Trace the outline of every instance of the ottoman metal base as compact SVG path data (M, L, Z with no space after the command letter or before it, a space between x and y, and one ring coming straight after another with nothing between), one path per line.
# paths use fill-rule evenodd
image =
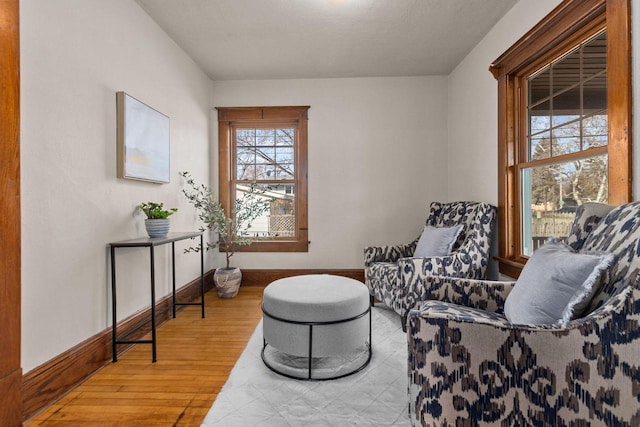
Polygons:
M264 310L264 306L262 306L263 315L278 321L296 325L304 325L308 326L308 353L305 357L307 358L307 376L297 376L280 370L270 363L265 355L265 350L269 344L263 337L263 347L261 353L262 360L267 367L274 372L289 378L310 381L320 381L337 379L346 377L354 374L365 368L370 362L372 355L371 332L372 327L371 322L371 307L369 306L365 311L358 315L350 318L340 320L316 322L294 321L274 316ZM333 376L317 378L313 378L313 333L314 327L341 324L355 321L369 314L369 340L366 344L368 354L365 362L346 372Z

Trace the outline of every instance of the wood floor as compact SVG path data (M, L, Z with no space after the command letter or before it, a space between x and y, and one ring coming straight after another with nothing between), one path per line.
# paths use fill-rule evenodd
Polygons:
M207 413L244 348L261 317L260 305L264 287L242 287L238 296L232 299L220 299L213 290L206 294L206 319L201 319L199 306L187 307L178 313L176 319L171 319L158 328L157 363L151 363L151 345L137 344L120 356L117 363L110 363L68 394L48 408L25 423L25 427L40 426L51 427L60 426L199 426Z

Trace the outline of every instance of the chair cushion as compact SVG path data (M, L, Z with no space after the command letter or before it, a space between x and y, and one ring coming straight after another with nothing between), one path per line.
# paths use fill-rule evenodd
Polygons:
M608 215L614 208L613 206L601 203L588 202L579 206L576 212L575 219L565 243L577 251L581 250L584 243L587 238L602 219Z
M462 224L451 227L433 227L428 225L424 227L424 229L419 239L414 253L414 257L423 258L443 256L449 255L458 236L463 229L463 225Z
M522 324L547 324L566 323L582 313L602 284L602 279L615 258L610 254L600 253L576 253L568 246L554 238L535 251L523 269L513 289L507 298L504 309L507 319L513 323Z
M435 202L430 203L429 215L424 225L436 227L452 227L461 224L463 225L463 230L458 236L452 250L454 251L458 250L469 236L472 226L480 220L485 210L486 204L482 203L466 201L458 201L449 203Z
M616 261L608 273L609 277L602 288L594 297L589 306L588 311L592 311L604 304L611 297L624 289L630 281L633 281L640 271L640 201L613 208L595 227L585 240L582 249L584 251L612 253L615 257Z

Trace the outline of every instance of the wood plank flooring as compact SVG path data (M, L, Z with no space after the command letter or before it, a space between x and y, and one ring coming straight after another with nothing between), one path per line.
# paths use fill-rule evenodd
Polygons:
M58 401L25 423L25 427L42 426L46 427L97 426L199 426L226 380L232 368L242 352L261 317L260 305L264 287L241 287L239 295L232 299L220 299L214 289L206 294L206 319L201 319L199 306L187 307L178 312L176 319L171 319L158 328L157 363L151 363L151 345L136 344L128 351L120 355L117 363L110 363Z

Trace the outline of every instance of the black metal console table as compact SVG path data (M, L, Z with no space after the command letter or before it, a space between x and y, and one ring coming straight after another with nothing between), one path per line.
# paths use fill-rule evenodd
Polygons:
M172 302L173 318L176 318L176 306L185 305L201 305L202 318L205 318L204 289L204 261L203 232L175 232L169 234L163 238L139 238L110 243L112 286L112 340L113 362L117 362L117 344L151 344L152 348L152 362L156 362L156 335L155 312L155 261L154 257L155 247L166 244L171 243L172 247ZM116 275L115 248L131 248L133 247L148 247L150 251L151 312L151 340L126 340L117 338L117 319L116 310L117 306L116 291ZM200 277L201 291L201 302L176 302L175 256L175 241L195 238L200 236L200 247L201 273Z

